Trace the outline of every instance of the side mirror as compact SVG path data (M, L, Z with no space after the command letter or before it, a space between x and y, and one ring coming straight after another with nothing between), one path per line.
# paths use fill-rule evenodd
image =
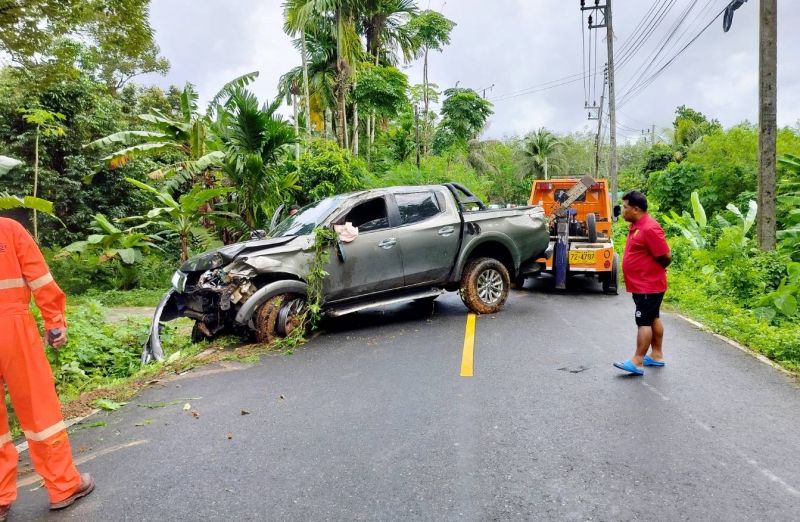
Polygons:
M250 240L258 240L263 239L266 237L267 233L266 231L262 229L258 229L251 232L250 236Z
M621 214L621 208L619 204L613 206L613 216L615 220L618 219Z

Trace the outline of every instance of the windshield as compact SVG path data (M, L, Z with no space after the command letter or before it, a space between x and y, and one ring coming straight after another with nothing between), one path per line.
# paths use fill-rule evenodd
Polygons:
M275 238L275 237L296 236L309 234L338 208L340 204L346 197L341 196L335 196L308 205L299 210L297 214L287 217L270 232L270 237Z

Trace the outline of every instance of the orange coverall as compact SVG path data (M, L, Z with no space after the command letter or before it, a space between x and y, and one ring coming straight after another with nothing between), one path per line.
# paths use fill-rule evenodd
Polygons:
M0 217L0 389L5 397L3 382L7 386L15 412L28 442L31 459L36 470L42 477L52 502L58 502L70 496L80 487L81 479L73 461L71 449L54 384L53 376L45 354L38 327L29 309L31 292L44 320L46 329L65 328L66 296L55 282L37 245L25 229L14 220ZM17 498L16 485L18 454L10 436L5 399L0 404L0 505L9 505Z

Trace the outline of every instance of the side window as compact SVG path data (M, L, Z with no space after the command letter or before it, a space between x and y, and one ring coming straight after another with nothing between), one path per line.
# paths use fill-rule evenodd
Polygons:
M348 212L343 221L346 222L351 222L353 226L359 228L359 232L367 232L381 229L389 227L389 223L386 205L384 198L380 197L365 202L358 205Z
M402 225L410 224L422 221L432 217L440 213L441 209L433 192L418 192L414 193L396 194L395 196L399 210Z

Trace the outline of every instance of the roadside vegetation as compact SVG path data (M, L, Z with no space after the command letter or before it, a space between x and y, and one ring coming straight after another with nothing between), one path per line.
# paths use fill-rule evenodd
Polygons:
M330 3L331 11L318 11L320 2L286 0L285 28L298 50L298 65L282 76L271 99L260 100L248 89L257 71L234 78L214 92L198 93L191 83L166 89L134 83L141 73L167 71L147 21L147 1L120 2L120 16L106 16L45 2L48 12L30 11L27 38L0 39L0 49L14 59L0 71L0 211L27 224L39 239L57 281L68 294L69 345L59 353L48 352L60 394L66 398L144 375L139 360L149 321L147 315L109 319L114 308L155 307L181 261L210 248L249 237L250 231L266 228L279 205L304 204L336 193L387 185L460 182L491 204L525 204L534 179L556 175L579 175L594 172L594 133L560 135L531 123L530 133L501 140L481 140L481 132L492 113L492 104L471 89L438 85L427 63L430 53L445 52L457 23L410 0ZM779 242L776 252L760 252L753 235L754 201L757 188L757 130L747 121L726 130L712 117L681 105L671 126L661 130L655 143L629 141L619 145L620 190L645 190L655 215L665 226L676 259L670 270L669 305L790 368L800 369L800 126L781 129L778 138L780 192L778 212ZM165 329L165 347L170 366L208 347L190 346L185 325ZM401 67L418 59L425 64L423 84L411 84ZM618 247L624 242L625 225L614 227ZM608 171L605 151L600 162L600 176ZM0 29L7 30L15 22L0 17Z

